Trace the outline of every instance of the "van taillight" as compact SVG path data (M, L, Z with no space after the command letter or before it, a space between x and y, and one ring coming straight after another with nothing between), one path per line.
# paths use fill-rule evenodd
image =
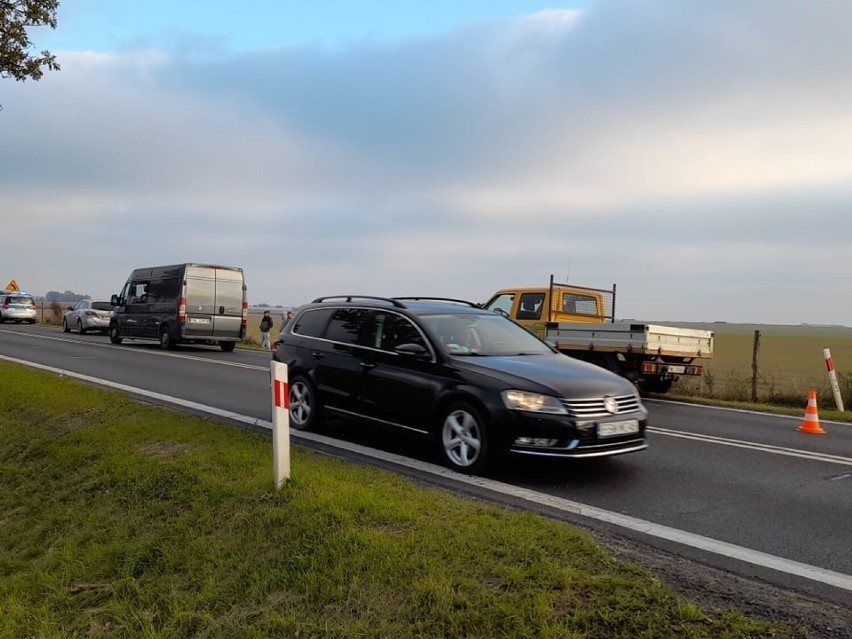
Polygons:
M245 327L247 326L248 308L248 304L245 300L242 304L241 326Z
M180 297L178 303L178 318L179 322L184 323L186 322L186 300L184 297Z

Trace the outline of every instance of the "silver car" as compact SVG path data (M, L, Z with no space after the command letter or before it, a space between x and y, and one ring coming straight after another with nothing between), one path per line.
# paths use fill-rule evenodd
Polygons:
M27 294L17 293L9 293L0 296L0 323L9 322L22 323L20 322L33 323L37 322L37 312L33 297Z
M106 301L94 301L90 299L85 299L78 302L73 306L69 306L63 316L63 331L69 333L72 329L78 331L81 335L92 329L106 333L109 331L110 320L113 314L112 305Z

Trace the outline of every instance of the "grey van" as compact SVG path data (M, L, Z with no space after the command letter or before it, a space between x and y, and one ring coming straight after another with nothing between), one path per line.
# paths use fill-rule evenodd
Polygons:
M120 344L125 339L158 339L163 349L169 349L180 343L218 344L223 351L230 352L245 337L248 311L244 275L241 268L206 264L187 263L174 265L134 269L119 295L112 295L113 316L110 322L109 333L112 344Z

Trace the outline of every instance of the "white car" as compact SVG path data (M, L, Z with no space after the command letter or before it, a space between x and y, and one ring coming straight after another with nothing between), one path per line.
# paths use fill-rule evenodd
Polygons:
M81 335L91 330L95 330L107 333L109 329L110 319L113 314L113 308L109 301L94 301L90 299L85 299L78 302L73 306L69 306L63 315L63 329L66 333L76 329Z
M33 323L37 322L37 312L33 297L28 294L19 292L10 292L0 296L0 323L9 322L22 323L20 322Z

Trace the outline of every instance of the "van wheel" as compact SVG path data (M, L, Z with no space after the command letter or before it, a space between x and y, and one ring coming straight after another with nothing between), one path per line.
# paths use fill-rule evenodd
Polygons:
M164 326L160 328L159 336L159 340L161 348L168 350L173 349L175 345L174 341L171 336L168 326Z
M70 332L70 329L67 323L67 319L63 319L63 332L68 333Z
M312 385L304 376L297 376L289 383L289 418L290 426L296 430L303 431L310 431L315 429L318 423L321 408Z
M453 403L444 413L439 425L437 436L439 453L444 463L454 470L468 474L475 474L481 472L487 464L489 451L489 435L486 423L477 409L467 402Z
M225 352L230 352L234 351L236 344L236 342L220 342L219 344L222 351Z
M117 324L114 323L110 325L109 332L110 340L112 344L121 344L123 340L120 334L119 328Z
M83 328L81 320L78 320L77 324L77 328L80 335L84 335L86 333L86 329Z

